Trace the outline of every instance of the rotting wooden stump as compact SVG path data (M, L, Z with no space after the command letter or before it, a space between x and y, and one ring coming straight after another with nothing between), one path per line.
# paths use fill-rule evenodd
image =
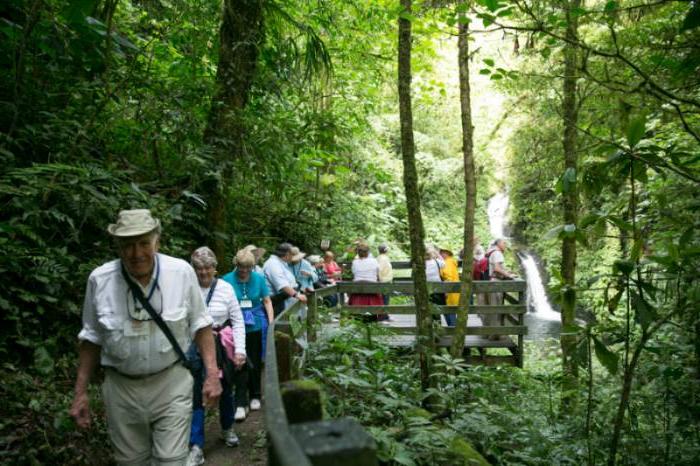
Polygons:
M274 335L275 339L275 345L279 382L282 383L291 379L292 368L293 342L291 336L285 332L275 331Z
M323 416L322 402L321 397L321 388L316 382L309 380L291 380L281 385L281 395L289 424L295 424L304 422L321 421Z
M376 454L376 444L374 440L362 427L356 420L348 418L341 418L329 420L296 424L290 426L290 432L302 447L305 454L314 466L373 466L378 465Z

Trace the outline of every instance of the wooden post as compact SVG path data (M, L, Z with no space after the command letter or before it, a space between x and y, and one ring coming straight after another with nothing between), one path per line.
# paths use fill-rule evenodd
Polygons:
M275 342L278 373L279 383L286 382L291 379L292 365L292 358L293 350L292 345L293 341L291 336L285 332L275 331Z
M290 426L290 431L304 451L313 466L377 466L376 445L373 438L368 434L356 420L348 418L341 418L324 421L295 424Z
M315 292L311 292L308 296L307 307L307 338L310 343L316 341L317 319L317 313L318 299Z
M318 421L322 420L322 413L321 388L316 382L309 380L291 380L281 385L281 395L287 416L288 424L294 424L304 422Z
M524 334L518 334L518 341L517 360L516 362L518 367L522 368L524 363ZM526 291L518 291L518 303L521 305L526 305ZM518 325L523 327L524 323L524 314L519 312L518 317Z

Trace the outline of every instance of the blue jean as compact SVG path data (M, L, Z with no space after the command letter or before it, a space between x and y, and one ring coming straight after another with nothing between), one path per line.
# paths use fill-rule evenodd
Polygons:
M189 348L186 355L192 364L192 374L194 379L193 396L193 412L191 424L190 445L197 445L201 448L204 448L205 432L205 414L202 396L203 383L206 375L206 371L201 358L194 343ZM232 389L224 378L220 379L222 386L222 392L219 403L219 411L220 423L222 430L227 430L234 424L234 406L233 402Z

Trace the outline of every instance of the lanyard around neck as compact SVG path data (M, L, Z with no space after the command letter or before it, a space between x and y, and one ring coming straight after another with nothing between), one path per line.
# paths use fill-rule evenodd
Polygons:
M160 273L159 262L156 254L155 261L155 266L156 272L154 281L146 297L147 300L150 301L154 293L157 288L159 289L159 271ZM133 283L129 276L128 276L122 260L122 269L124 277L129 282ZM133 298L136 300L136 297Z

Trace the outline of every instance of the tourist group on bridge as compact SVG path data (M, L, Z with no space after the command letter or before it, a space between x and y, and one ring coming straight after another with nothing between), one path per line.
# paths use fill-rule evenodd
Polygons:
M250 245L236 252L231 270L219 277L216 254L205 245L193 251L189 262L158 252L162 224L145 209L120 211L117 221L106 229L115 240L119 257L95 269L88 279L80 334L79 365L71 413L80 427L89 427L91 420L88 384L98 364L104 368L103 394L109 434L118 464L175 464L198 465L204 463L205 409L218 405L222 440L229 447L239 446L234 423L244 422L250 411L261 410L261 381L268 324L282 311L297 301L306 303L310 292L351 277L357 283L391 283L395 278L387 244L378 245L376 258L367 243L358 239L346 252L352 263L345 269L337 263L328 241L324 241L321 253L308 256L291 243L280 243L265 260L265 249ZM504 265L505 240L497 239L485 253L477 241L474 248L473 277L479 280L501 280L515 277ZM428 281L459 281L457 258L449 248L426 247L425 265ZM342 298L349 306L384 306L390 304L390 294L354 294ZM438 305L457 306L459 294L431 294L431 301ZM503 297L496 294L476 298L494 304L502 302ZM444 314L447 326L455 326L455 314ZM338 295L325 297L327 306L336 306ZM387 313L374 317L381 322L391 319ZM498 325L487 320L494 316L482 316L486 325Z

